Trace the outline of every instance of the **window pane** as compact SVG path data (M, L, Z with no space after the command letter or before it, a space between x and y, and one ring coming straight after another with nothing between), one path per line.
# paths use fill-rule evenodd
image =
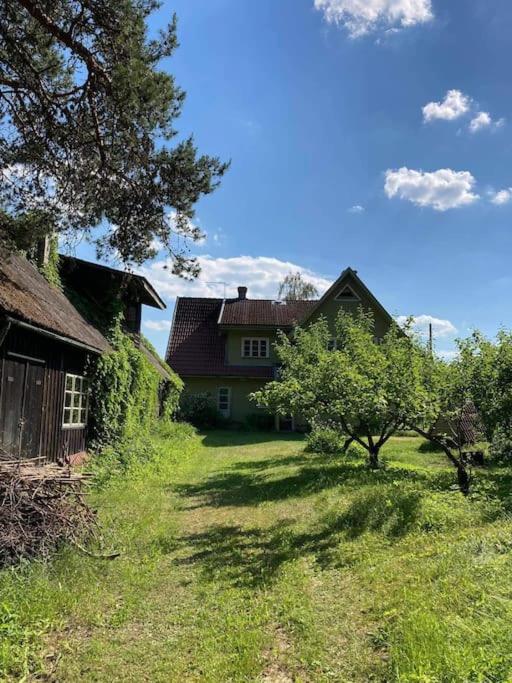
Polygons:
M70 392L66 392L65 395L65 404L64 402L65 407L71 407L72 395Z
M73 396L73 407L80 407L80 394L76 393Z
M66 424L70 424L70 415L71 411L69 409L65 409L64 412L64 416L63 423Z
M267 341L265 340L261 340L260 348L261 352L261 356L265 357L267 354Z
M243 351L243 355L246 356L250 356L251 349L251 345L250 340L246 339L245 341L244 339Z
M73 410L72 413L72 423L74 424L78 424L79 422L80 415L80 411L78 410Z
M73 388L73 377L69 375L66 375L66 390L72 390Z
M83 408L80 412L80 423L85 424L86 422L86 410L84 409Z

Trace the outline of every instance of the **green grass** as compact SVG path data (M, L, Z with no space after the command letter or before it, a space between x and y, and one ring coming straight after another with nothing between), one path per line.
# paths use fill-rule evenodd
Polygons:
M394 438L384 449L385 470L370 472L361 460L305 454L300 436L218 431L197 438L177 429L153 438L158 454L154 459L113 478L93 496L104 524L106 545L122 549L122 557L112 561L97 561L68 548L48 564L36 563L0 573L0 680L107 681L257 681L268 682L305 681L455 683L512 681L512 489L512 476L507 469L486 469L475 474L474 494L467 500L453 490L454 474L440 453L428 452L420 438Z

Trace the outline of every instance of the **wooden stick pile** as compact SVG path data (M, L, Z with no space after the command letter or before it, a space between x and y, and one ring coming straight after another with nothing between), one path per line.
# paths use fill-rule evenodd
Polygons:
M88 476L53 464L42 464L40 459L18 461L10 459L0 452L0 566L14 563L23 558L45 557L64 542L79 543L96 531L96 516L85 500L85 484Z

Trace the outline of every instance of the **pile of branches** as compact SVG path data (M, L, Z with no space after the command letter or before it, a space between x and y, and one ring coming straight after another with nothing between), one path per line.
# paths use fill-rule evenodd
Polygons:
M96 515L85 500L87 475L52 464L41 464L40 459L15 461L8 458L0 452L0 566L11 564L25 558L46 557L65 541L78 546L96 533L97 527Z

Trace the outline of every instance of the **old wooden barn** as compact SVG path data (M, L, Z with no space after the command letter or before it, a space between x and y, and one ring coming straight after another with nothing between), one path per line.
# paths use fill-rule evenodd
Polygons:
M89 389L86 374L89 359L109 351L111 347L94 320L94 315L85 317L78 309L75 298L86 302L89 310L96 308L99 320L102 310L115 298L123 316L126 330L136 339L140 332L141 304L164 308L164 303L145 279L141 277L67 257L61 259L61 275L64 285L63 290L50 285L33 264L18 253L4 258L0 264L0 451L18 458L40 458L65 464L78 458L86 451L88 432ZM167 373L158 358L148 358L163 376Z

